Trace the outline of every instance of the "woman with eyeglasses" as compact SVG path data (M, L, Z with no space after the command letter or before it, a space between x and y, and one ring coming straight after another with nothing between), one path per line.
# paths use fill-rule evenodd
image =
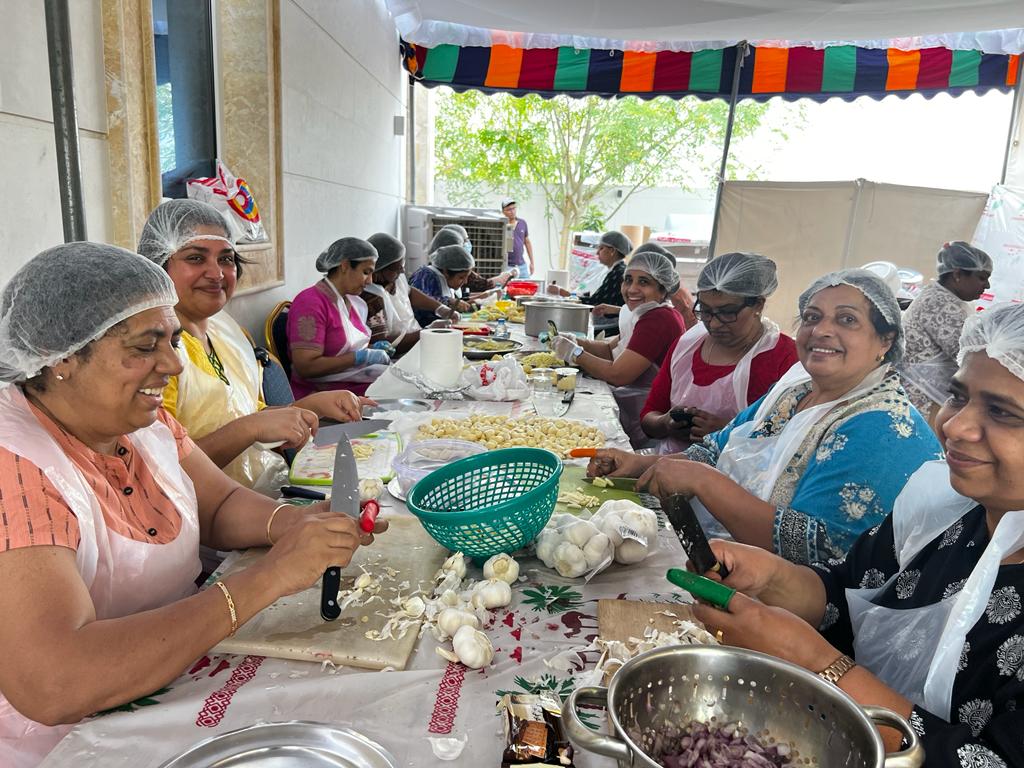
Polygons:
M661 367L652 385L641 414L641 426L648 436L659 441L658 448L661 454L677 453L707 435L722 429L738 412L764 395L798 360L793 339L779 332L778 326L762 316L766 299L777 288L776 265L769 258L753 253L728 253L713 259L700 271L695 312L700 322L690 329L675 343L667 356L671 363Z
M587 470L592 474L639 478L637 487L665 499L679 493L691 497L699 519L712 536L722 532L738 541L772 551L795 563L816 563L843 556L860 533L880 523L892 511L893 503L909 478L923 463L941 457L938 440L919 412L911 404L892 365L899 362L904 351L900 309L891 289L876 275L860 268L830 273L815 281L799 298L800 322L795 345L802 366L793 366L765 396L738 414L728 425L679 454L668 456L640 456L617 450L599 450Z

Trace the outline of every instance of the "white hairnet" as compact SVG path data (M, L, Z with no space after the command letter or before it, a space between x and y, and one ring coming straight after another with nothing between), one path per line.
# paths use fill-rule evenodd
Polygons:
M437 232L431 241L428 247L428 254L432 254L440 248L445 246L452 245L462 246L465 242L466 238L457 231L446 226Z
M441 230L448 230L456 232L465 241L469 239L468 231L461 224L452 223L444 226Z
M966 354L983 350L991 358L997 361L1018 378L1024 380L1024 304L1013 303L998 305L990 309L969 316L962 330L957 364L962 364Z
M700 272L697 281L697 292L713 290L732 295L753 298L770 296L776 289L778 285L776 264L771 260L759 254L748 252L732 252L718 256L706 264Z
M634 255L647 252L659 253L672 258L671 252L655 242L651 241L648 241L636 247L633 253Z
M0 295L0 382L22 382L39 374L44 368L67 358L126 318L155 307L172 307L178 302L173 283L165 271L137 254L115 246L85 242L75 242L57 246L39 254L23 266L6 285Z
M390 234L379 232L370 236L367 240L375 249L378 255L374 271L380 271L404 259L406 254L406 247L402 242Z
M864 269L855 268L831 272L817 279L799 297L799 311L801 315L812 297L825 288L848 285L860 291L872 306L876 308L885 322L896 334L892 344L884 359L886 363L897 363L903 358L905 347L904 331L901 320L901 310L893 292L881 277L875 273Z
M599 245L608 246L618 251L624 257L632 251L633 247L631 240L623 233L616 231L608 231L603 234L599 241Z
M378 254L375 248L368 241L353 237L344 237L334 242L323 252L317 258L315 266L318 272L326 273L338 266L344 261L357 262L378 259Z
M985 252L962 241L954 241L945 244L937 256L937 272L939 276L959 270L970 271L984 271L991 272L993 268L992 258Z
M675 258L658 252L649 250L634 254L627 264L626 271L635 270L643 271L648 274L664 288L669 295L674 293L679 289L680 279L676 269Z
M174 199L160 204L150 214L142 231L137 252L162 267L173 254L193 241L201 239L223 240L234 249L235 244L231 237L227 223L219 212L207 203L186 199ZM217 227L223 232L221 236L196 233L199 227Z
M432 265L438 269L450 272L460 272L467 271L473 268L475 263L473 258L462 245L451 244L442 246L433 253L431 260Z

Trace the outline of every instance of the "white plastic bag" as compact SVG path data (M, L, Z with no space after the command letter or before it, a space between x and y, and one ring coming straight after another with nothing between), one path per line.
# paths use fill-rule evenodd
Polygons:
M469 366L461 373L461 384L469 387L467 394L475 399L490 401L513 401L526 399L530 393L529 382L521 364L511 356L498 361L492 361L478 365Z
M232 238L236 242L264 242L269 240L261 221L258 206L246 181L233 175L222 162L217 160L216 177L204 177L187 180L186 189L189 198L210 204L224 216L231 230Z
M611 539L615 551L614 558L616 562L627 565L639 562L649 556L657 547L658 520L655 512L627 499L607 500L589 520Z

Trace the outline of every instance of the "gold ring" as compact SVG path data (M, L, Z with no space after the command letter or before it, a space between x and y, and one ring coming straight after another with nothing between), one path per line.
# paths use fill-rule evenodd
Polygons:
M724 634L723 630L720 629L715 632L715 638L718 644L723 644L723 640Z

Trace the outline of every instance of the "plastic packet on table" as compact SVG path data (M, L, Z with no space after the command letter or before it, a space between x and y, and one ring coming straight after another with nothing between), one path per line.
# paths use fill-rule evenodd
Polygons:
M611 537L603 533L598 526L581 516L568 513L554 514L533 543L537 556L546 566L566 578L583 578L587 582L614 562L614 548Z
M467 392L473 399L492 401L513 401L526 399L530 394L530 387L522 366L514 357L506 357L497 361L491 361L478 365L470 365L462 371L460 383L468 387Z
M457 460L485 452L486 448L480 444L459 440L426 440L411 444L391 462L402 492L407 495L418 482L432 472Z

